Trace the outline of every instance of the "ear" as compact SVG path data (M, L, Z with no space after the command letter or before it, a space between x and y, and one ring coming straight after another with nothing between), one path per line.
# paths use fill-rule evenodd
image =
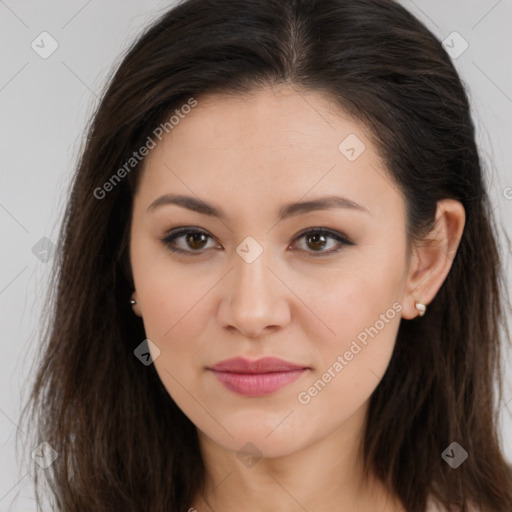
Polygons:
M137 301L135 305L134 303L132 306L132 309L137 316L142 317L142 315L140 307L138 303L137 295L135 291L134 291L131 296L131 299Z
M402 317L406 319L412 319L418 316L419 312L414 305L416 301L428 305L434 298L450 271L463 231L465 223L465 210L461 203L453 199L443 199L437 203L435 226L422 241L413 244L408 273L402 301L403 306Z

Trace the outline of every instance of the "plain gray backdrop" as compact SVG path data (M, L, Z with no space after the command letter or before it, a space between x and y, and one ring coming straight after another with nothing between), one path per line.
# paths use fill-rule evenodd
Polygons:
M29 471L32 459L16 452L14 443L21 408L33 376L30 372L35 347L41 327L39 323L48 280L53 245L58 242L58 230L67 196L69 184L87 122L96 104L112 66L119 63L121 54L146 25L172 6L174 2L131 0L70 0L64 1L0 0L0 42L3 49L0 73L0 106L1 110L0 141L0 219L1 233L0 302L2 338L0 364L0 511L32 512L36 511ZM478 132L478 143L485 161L491 201L502 231L512 238L512 62L510 55L511 42L512 0L402 0L402 4L423 21L446 46L468 89ZM505 354L507 377L503 400L499 405L501 434L506 455L512 461L512 364L510 351ZM509 284L511 275L510 256L504 252Z

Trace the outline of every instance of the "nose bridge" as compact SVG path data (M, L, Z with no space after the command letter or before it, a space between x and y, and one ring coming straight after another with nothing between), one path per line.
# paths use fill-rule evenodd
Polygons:
M284 294L286 289L279 281L270 269L272 265L271 251L253 238L249 237L239 244L234 255L234 266L225 296L223 300L221 321L225 325L230 325L247 334L254 335L267 327L282 326L288 319L288 311Z
M235 279L242 285L247 284L251 287L263 287L267 284L269 271L267 267L268 265L268 257L269 251L267 250L256 256L254 260L250 259L246 260L243 256L238 255L238 259L235 265ZM252 249L247 250L247 256L250 256ZM236 252L241 252L245 249L242 247Z
M261 305L270 301L274 298L274 293L271 291L273 287L271 281L276 279L269 269L271 256L269 248L264 249L262 243L257 242L253 237L247 237L236 249L235 263L232 287L233 293L232 300L239 302L243 302L248 301L253 304L261 302Z

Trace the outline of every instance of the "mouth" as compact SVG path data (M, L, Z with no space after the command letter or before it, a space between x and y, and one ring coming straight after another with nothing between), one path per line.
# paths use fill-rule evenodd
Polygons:
M296 380L309 370L309 367L285 361L281 359L270 357L263 358L255 361L250 361L239 357L226 360L207 368L226 388L238 394L245 396L261 396L270 394L275 392Z

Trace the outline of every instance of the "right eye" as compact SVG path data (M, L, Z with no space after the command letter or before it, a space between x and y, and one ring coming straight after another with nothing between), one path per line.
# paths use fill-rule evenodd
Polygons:
M206 231L195 228L181 228L167 233L165 237L161 239L162 243L170 250L177 253L196 255L201 253L205 246L209 238L212 238ZM176 241L182 241L181 247L179 247Z

